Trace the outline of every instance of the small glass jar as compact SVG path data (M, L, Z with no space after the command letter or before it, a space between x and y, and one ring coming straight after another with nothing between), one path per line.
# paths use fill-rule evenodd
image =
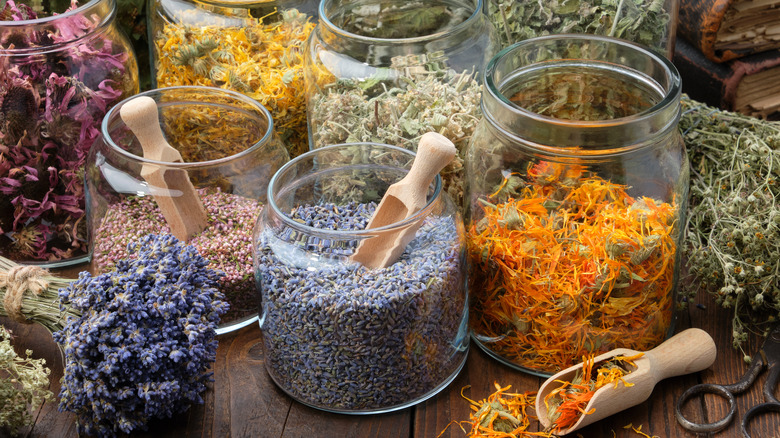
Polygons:
M501 39L502 48L517 42L535 37L568 33L592 34L624 39L643 45L672 60L678 18L679 0L623 0L619 1L593 0L562 0L541 2L528 0L485 0L486 12L496 28Z
M469 147L466 174L468 200L466 222L470 268L469 284L472 335L477 344L503 363L540 375L549 375L581 361L585 357L621 347L644 351L662 342L672 331L690 168L679 129L681 85L678 72L668 60L636 44L612 38L586 35L561 35L526 40L501 51L487 66L483 99L484 117Z
M498 41L493 28L482 11L482 0L382 1L325 0L320 3L319 22L308 43L305 54L305 70L309 141L312 149L347 142L374 142L392 144L415 151L420 135L432 131L447 136L456 146L460 154L442 173L446 190L460 206L462 198L462 177L463 153L481 115L479 76L488 60L498 49Z
M149 10L150 51L152 60L152 80L155 87L168 87L185 85L210 86L233 90L246 94L268 108L275 120L277 133L286 144L292 157L299 155L308 150L303 71L303 47L316 22L317 0L151 0Z
M141 145L120 116L120 110L130 99L121 102L107 113L102 125L101 136L90 151L87 178L88 213L93 272L97 274L111 269L117 260L128 257L127 245L148 234L170 234L171 228L158 204L186 198L183 191L145 176L156 173L166 175L185 172L206 212L207 226L203 231L192 235L189 241L214 268L224 273L220 286L231 308L223 317L217 333L222 334L253 323L257 318L257 305L252 264L252 230L266 197L268 184L273 174L289 160L287 150L275 134L270 113L255 101L239 93L207 87L173 87L148 91L138 95L151 97L157 104L162 129L168 143L182 154L182 162L161 162L144 158Z
M5 1L1 14L6 21L0 21L0 162L0 255L21 263L55 267L84 262L88 257L83 175L86 158L90 147L99 134L99 126L106 111L119 101L138 92L138 69L136 59L127 37L116 27L116 0L93 0L69 10L44 10L39 1L37 9Z
M378 413L405 408L433 396L451 382L465 363L468 347L464 241L461 214L442 189L439 175L429 188L427 205L409 219L367 232L364 228L388 186L403 178L410 167L415 153L394 146L366 143L328 146L297 157L275 174L269 186L268 203L255 229L255 274L261 302L260 324L263 334L266 369L278 386L298 401L321 410L355 414ZM369 269L350 259L360 242L382 232L396 232L423 221L399 260L386 268Z

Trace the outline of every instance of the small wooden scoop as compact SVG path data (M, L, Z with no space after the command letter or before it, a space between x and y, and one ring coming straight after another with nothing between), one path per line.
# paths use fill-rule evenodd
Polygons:
M144 164L141 170L141 175L149 185L155 200L174 236L185 242L206 228L208 218L202 203L189 178L186 169L165 169L163 165ZM167 143L163 135L158 118L157 105L151 97L139 96L125 103L120 110L120 115L125 124L130 128L142 146L144 158L164 162L182 162L181 154Z
M597 390L585 408L585 413L594 410L592 414L583 414L576 423L566 430L554 433L558 435L565 435L611 415L639 404L648 399L657 382L666 378L700 371L712 365L716 356L716 346L711 337L703 330L692 328L677 334L635 361L636 368L624 377L625 382L634 386L626 386L622 382L609 384ZM538 393L536 401L536 412L542 426L547 430L551 424L545 403L546 396L555 389L561 386L561 381L571 381L577 372L582 372L582 362L555 374L543 383ZM594 358L594 370L598 368L600 363L607 361L617 356L633 356L640 352L629 349L615 349Z
M416 157L408 174L400 181L390 186L377 207L366 229L379 228L399 222L412 216L426 205L428 189L435 176L455 157L456 149L452 141L437 133L431 132L423 135L419 142ZM351 258L369 268L383 268L392 264L397 260L422 224L422 218L403 228L379 232L374 236L362 241Z

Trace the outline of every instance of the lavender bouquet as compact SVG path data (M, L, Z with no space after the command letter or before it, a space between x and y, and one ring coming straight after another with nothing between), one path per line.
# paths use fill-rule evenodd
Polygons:
M79 434L111 436L146 428L149 419L169 417L185 410L193 403L203 403L201 395L211 377L208 370L216 355L215 329L228 306L216 286L221 273L208 268L208 261L202 258L192 246L187 246L170 235L149 235L127 246L131 258L118 261L113 271L93 277L87 271L57 291L48 285L42 286L41 281L63 282L35 272L20 270L33 267L5 266L0 300L4 300L6 294L17 293L21 283L34 292L15 309L0 308L0 316L18 313L47 327L66 355L59 409L76 413Z
M83 187L84 165L89 148L98 136L100 124L105 113L114 103L138 91L137 66L126 38L110 26L106 30L101 24L103 18L88 11L65 14L60 18L38 24L13 25L17 21L35 20L41 17L29 6L7 0L0 12L0 254L18 261L35 261L54 262L75 258L86 254L85 196ZM69 12L79 7L78 3L73 0Z

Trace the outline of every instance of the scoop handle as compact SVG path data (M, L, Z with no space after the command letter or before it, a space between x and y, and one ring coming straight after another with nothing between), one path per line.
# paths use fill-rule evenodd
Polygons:
M715 361L717 349L712 337L705 331L697 328L690 328L681 332L645 354L647 358L653 362L652 369L655 370L656 380L659 381L670 377L682 375L703 370L711 366Z
M124 103L120 109L120 115L123 121L136 137L141 145L145 158L158 161L169 162L182 161L181 154L174 148L169 145L163 134L158 118L157 105L153 98L146 96L138 96Z
M417 155L409 172L401 182L408 187L415 188L427 193L428 188L435 177L455 156L457 151L453 143L446 137L435 132L429 132L422 135L418 144Z

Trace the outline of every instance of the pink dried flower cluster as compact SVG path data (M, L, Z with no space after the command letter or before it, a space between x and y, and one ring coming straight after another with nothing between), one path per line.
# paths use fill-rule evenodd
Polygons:
M210 261L210 268L225 273L220 282L220 288L230 305L230 310L222 318L223 323L229 323L254 314L258 311L253 271L252 238L254 224L262 208L260 203L254 200L212 189L197 189L207 213L209 226L186 243L195 247L202 257ZM171 231L152 196L131 196L109 206L94 235L93 263L97 272L106 272L113 268L115 262L129 257L126 245L149 234L167 234Z
M99 29L100 17L75 13L53 21L47 26L0 26L0 255L19 261L55 261L77 257L87 252L84 187L84 166L89 149L99 135L102 118L110 107L124 97L138 91L129 70L137 68L124 46ZM0 21L34 20L38 18L31 7L8 0L0 13ZM77 1L73 0L69 11L78 7ZM44 48L58 46L44 53Z

